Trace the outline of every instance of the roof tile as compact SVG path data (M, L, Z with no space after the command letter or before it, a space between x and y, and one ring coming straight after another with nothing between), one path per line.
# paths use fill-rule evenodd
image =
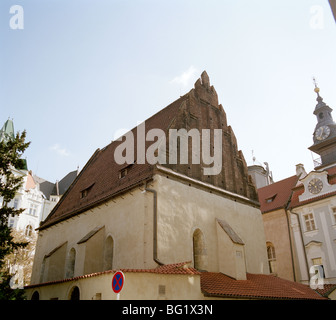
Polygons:
M258 274L254 274L246 273L247 280L236 280L222 273L206 272L201 274L201 287L204 294L211 297L232 297L247 298L270 299L325 299L308 286L298 283L276 277L272 275Z
M292 189L298 181L298 176L295 175L290 177L269 185L261 188L257 190L260 204L260 209L262 213L264 213L281 208L286 207L290 199L292 193ZM273 200L268 202L268 199Z

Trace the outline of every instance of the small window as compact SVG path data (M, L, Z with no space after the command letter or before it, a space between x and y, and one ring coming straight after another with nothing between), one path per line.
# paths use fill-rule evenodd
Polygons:
M322 119L324 118L324 114L322 113L323 112L319 113L319 118Z
M33 229L31 225L27 225L25 229L25 236L30 237L32 236L32 233Z
M14 199L14 208L16 211L19 207L19 200L18 199Z
M14 219L10 219L9 222L9 227L12 228L14 227Z
M306 231L311 231L316 230L316 227L314 217L312 213L308 213L310 214L306 214L303 216L305 223Z
M39 292L38 291L34 291L33 296L32 294L31 300L40 300L39 296Z
M332 213L334 221L334 224L336 224L336 207L335 207L333 208L332 209Z
M92 184L88 187L84 189L80 192L80 197L81 199L87 197L94 184L94 183Z
M69 300L80 300L80 292L78 287L76 286L73 288L72 289L70 295Z
M37 208L38 206L36 204L30 203L29 212L30 215L37 216Z
M125 177L126 176L128 172L127 168L123 169L119 172L119 177L120 179Z
M102 300L102 293L96 293L94 297L94 300Z
M320 270L319 271L319 275L321 278L325 278L324 265L323 267L322 258L320 257L318 258L313 258L312 260L312 264L316 266L318 266L322 269Z
M278 194L275 194L265 199L266 201L266 203L270 203L273 202L277 195Z
M86 189L82 191L81 190L80 197L81 198L83 198L87 196L88 194L88 190Z
M164 285L159 285L158 287L158 291L159 295L165 295L166 291L166 286Z

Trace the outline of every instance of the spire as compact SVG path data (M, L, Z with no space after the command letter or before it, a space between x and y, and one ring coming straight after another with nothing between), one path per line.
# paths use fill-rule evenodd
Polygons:
M326 107L331 113L332 109L324 102L323 103L323 98L320 96L319 91L320 93L320 89L317 85L317 83L315 77L313 77L314 87L315 85L314 91L317 95L316 101L318 102L315 108L314 113L316 115L320 112L319 109L323 107Z
M316 101L318 101L318 105L324 103L322 104L326 104L323 102L323 98L319 95L320 89L317 85L317 83L315 77L313 77L314 87L315 85L314 91L317 95Z
M10 139L14 139L14 126L13 121L9 117L8 119L4 124L1 130L0 131L0 142L5 141L5 142L9 140Z

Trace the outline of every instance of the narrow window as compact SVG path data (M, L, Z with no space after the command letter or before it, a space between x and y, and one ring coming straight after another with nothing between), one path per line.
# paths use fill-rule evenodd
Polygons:
M106 240L105 242L104 253L104 270L110 270L112 269L113 261L113 248L114 242L113 244L113 239L110 235Z
M16 197L16 199L14 199L14 208L16 211L19 207L19 201Z
M336 207L332 208L333 222L335 225L336 223Z
M78 287L76 286L73 288L72 289L70 295L69 300L80 300L80 292Z
M196 229L193 235L193 252L194 264L194 268L200 270L205 270L206 268L206 250L204 236L201 230L200 229Z
M272 243L267 243L267 251L268 261L270 273L275 274L276 272L276 260L275 249Z
M69 252L67 266L66 274L66 278L73 278L74 276L75 267L76 255L76 250L73 248L71 248L71 250Z
M25 236L30 237L32 236L32 231L33 229L31 225L27 225L25 229Z

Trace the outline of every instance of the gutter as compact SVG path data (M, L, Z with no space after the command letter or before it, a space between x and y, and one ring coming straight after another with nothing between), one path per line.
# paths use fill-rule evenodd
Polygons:
M308 265L306 249L304 243L303 235L302 234L302 229L299 214L294 212L290 209L289 210L290 214L292 214L296 215L298 222L300 234L301 239L303 247L304 255L305 259L305 263L307 271L308 277L308 282L310 279L309 267ZM302 278L301 280L303 280Z
M293 246L291 234L290 224L289 217L287 213L287 210L285 210L285 212L287 223L288 231L291 253L292 270L293 274L294 281L296 282L296 276L294 260L293 251ZM300 234L301 232L301 226L300 228Z
M147 182L146 180L145 187L145 191L153 194L153 259L156 263L160 265L164 265L165 264L158 259L157 244L157 191L153 189L147 188Z

